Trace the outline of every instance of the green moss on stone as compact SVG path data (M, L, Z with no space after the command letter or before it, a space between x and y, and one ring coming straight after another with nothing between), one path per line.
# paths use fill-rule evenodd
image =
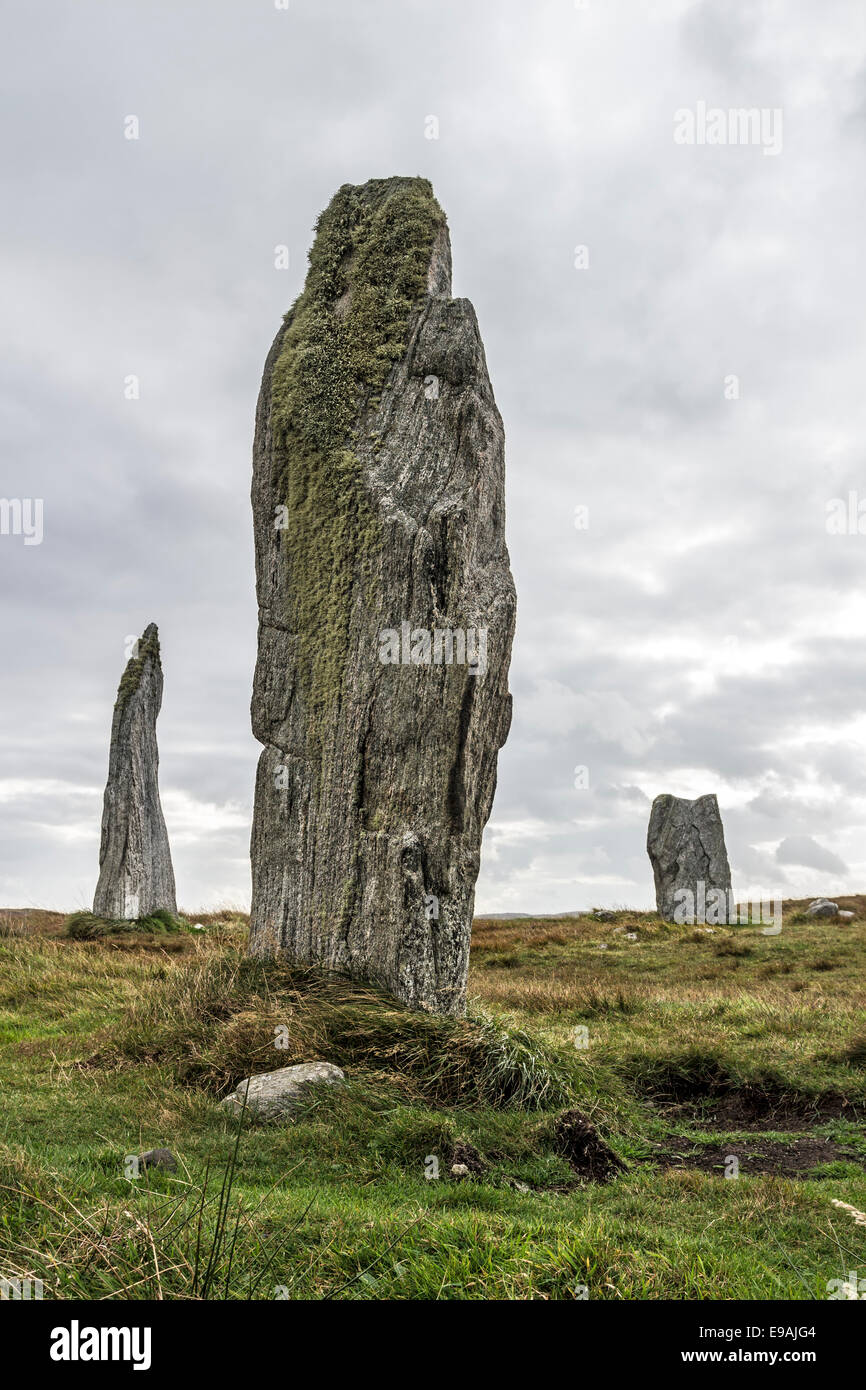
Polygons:
M128 662L119 684L114 710L115 721L121 717L131 696L138 689L146 660L151 657L158 665L160 658L160 650L157 627L152 625L146 629L145 633L139 640L136 654Z
M351 598L356 580L369 585L381 539L379 521L371 508L355 447L357 430L366 411L375 408L392 367L405 353L414 312L423 304L433 243L445 219L427 179L394 178L341 188L318 220L304 291L286 316L286 328L271 380L271 421L274 438L274 483L289 512L281 538L291 577L289 625L298 636L299 681L306 701L307 727L313 742L320 745L326 717L339 700L347 657Z

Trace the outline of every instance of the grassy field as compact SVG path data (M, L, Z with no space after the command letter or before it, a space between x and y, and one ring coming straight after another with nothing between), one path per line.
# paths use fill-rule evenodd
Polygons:
M246 920L232 913L189 917L206 929L177 935L70 940L57 913L0 912L0 1276L42 1278L46 1298L657 1299L824 1299L828 1281L866 1270L866 1229L832 1199L866 1210L866 897L838 899L858 914L849 924L805 919L802 903L787 903L782 934L769 938L753 925L704 931L664 924L653 914L620 911L611 922L592 917L475 922L468 1018L461 1023L407 1013L371 990L245 958ZM348 1084L312 1093L291 1124L234 1123L216 1103L248 1074L318 1057L343 1067ZM607 1182L588 1179L574 1110L591 1120L625 1168ZM177 1172L134 1171L128 1156L164 1145L177 1156Z

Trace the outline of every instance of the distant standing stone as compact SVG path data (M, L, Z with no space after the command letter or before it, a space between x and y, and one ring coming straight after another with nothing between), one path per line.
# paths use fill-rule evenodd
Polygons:
M139 919L161 909L176 914L175 884L167 833L159 797L156 722L162 702L163 682L157 626L151 623L139 641L136 654L129 661L120 682L112 722L108 778L104 796L100 852L100 873L93 904L94 915L116 919Z
M727 892L731 887L731 877L718 803L715 795L705 795L692 801L662 793L653 803L647 837L647 849L654 871L657 911L665 920L674 921L675 908L684 900L676 895L683 889L692 893L698 920L703 920L701 906L713 889Z

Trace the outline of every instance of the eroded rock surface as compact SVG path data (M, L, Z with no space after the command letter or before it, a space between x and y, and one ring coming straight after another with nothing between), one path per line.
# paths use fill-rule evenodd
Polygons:
M507 681L516 599L504 537L504 441L474 310L468 300L451 298L451 254L446 220L426 180L396 178L341 188L319 220L305 290L283 323L266 362L257 411L252 485L260 627L252 710L253 733L264 746L258 769L252 842L251 951L327 967L382 986L409 1006L449 1014L463 1013L473 905L482 831L493 801L498 753L511 723Z
M139 919L161 909L176 914L175 884L167 833L159 796L156 722L162 703L163 681L157 626L150 624L139 641L136 654L129 661L120 682L112 722L108 778L104 796L100 851L100 872L93 905L94 915L114 919Z

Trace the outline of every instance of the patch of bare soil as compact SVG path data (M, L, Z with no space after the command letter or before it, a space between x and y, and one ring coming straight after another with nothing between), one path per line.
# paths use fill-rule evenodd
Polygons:
M478 1151L470 1142L459 1137L454 1143L449 1162L449 1166L465 1166L472 1176L481 1176L486 1170L486 1165Z
M703 1171L721 1176L731 1172L730 1159L737 1158L739 1166L739 1175L770 1174L786 1177L802 1177L818 1166L839 1161L855 1161L866 1167L862 1158L836 1143L808 1134L800 1134L790 1143L767 1140L735 1139L718 1148L707 1146L681 1153L671 1152L659 1155L656 1162L665 1169L677 1168Z
M559 1115L554 1124L554 1143L556 1148L568 1161L571 1166L582 1179L595 1182L606 1182L625 1170L625 1165L603 1140L594 1125L578 1110L568 1110Z
M843 1096L825 1095L814 1099L794 1098L787 1094L774 1094L746 1088L706 1100L666 1108L665 1115L686 1120L698 1127L737 1131L801 1131L808 1126L814 1126L840 1119L855 1121L863 1119L863 1110Z

